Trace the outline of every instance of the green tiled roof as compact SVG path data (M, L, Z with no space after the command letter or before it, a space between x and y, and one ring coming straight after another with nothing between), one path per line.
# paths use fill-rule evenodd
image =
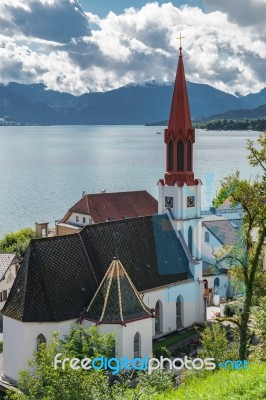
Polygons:
M145 306L131 280L119 259L114 259L108 269L87 310L86 318L99 324L103 323L108 324L112 323L116 324L120 323L121 324L135 320L147 318L152 316L150 309Z

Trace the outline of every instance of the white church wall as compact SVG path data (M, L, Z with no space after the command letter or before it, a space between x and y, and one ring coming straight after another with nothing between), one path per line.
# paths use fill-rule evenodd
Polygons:
M19 376L19 371L25 369L29 369L28 360L32 358L33 354L37 349L37 339L38 335L43 334L47 341L48 344L51 339L53 331L58 331L61 339L68 333L71 325L77 321L73 320L58 322L45 322L41 323L35 322L23 322L4 316L3 317L3 374L14 381L17 381Z
M144 292L143 302L149 307L155 309L158 300L162 303L161 324L161 332L157 334L155 332L155 318L153 321L153 336L159 337L177 330L176 317L176 301L178 296L181 296L182 300L182 322L183 328L189 327L198 322L202 322L202 315L199 311L203 306L203 295L201 295L200 286L199 282L193 282L183 284L179 284L156 290Z

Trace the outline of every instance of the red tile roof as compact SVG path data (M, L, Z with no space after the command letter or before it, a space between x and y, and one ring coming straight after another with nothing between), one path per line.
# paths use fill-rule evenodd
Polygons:
M146 191L133 191L129 192L104 193L92 194L88 194L82 197L74 206L70 208L67 214L61 222L66 222L69 217L69 213L73 212L83 214L90 215L95 223L99 223L114 220L121 220L127 218L132 218L142 216L150 216L158 213L158 202Z

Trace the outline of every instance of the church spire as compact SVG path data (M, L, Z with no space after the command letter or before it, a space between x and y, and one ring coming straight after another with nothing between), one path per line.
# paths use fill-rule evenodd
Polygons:
M186 83L181 42L182 38L180 34L180 51L176 75L168 127L165 131L165 139L167 153L166 156L166 163L165 184L170 185L174 185L176 182L180 187L185 183L188 185L194 185L195 183L193 169L193 144L195 141L195 132L192 126L190 114L190 110Z

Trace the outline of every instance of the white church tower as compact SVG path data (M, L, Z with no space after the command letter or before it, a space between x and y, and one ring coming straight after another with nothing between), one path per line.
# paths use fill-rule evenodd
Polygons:
M194 179L193 164L193 145L195 141L195 131L192 126L183 61L182 48L181 46L176 76L168 127L165 131L164 136L164 140L166 144L166 172L164 178L159 181L158 186L159 193L158 212L160 214L167 212L172 223L174 229L179 236L183 236L192 256L194 260L201 260L201 180Z

